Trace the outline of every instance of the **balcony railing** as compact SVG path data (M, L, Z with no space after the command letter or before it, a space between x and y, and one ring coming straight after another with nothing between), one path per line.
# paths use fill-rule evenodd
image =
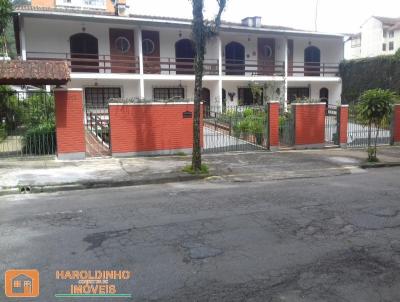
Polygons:
M135 56L121 55L81 54L62 53L46 52L27 52L27 59L42 60L66 60L72 72L111 73L129 73L138 74L140 71L139 57ZM222 64L222 75L245 76L285 76L285 63L280 61L273 62L269 61L251 60L225 60ZM143 57L144 74L194 75L194 59L186 58L152 57ZM295 62L288 62L288 76L315 76L313 77L339 76L339 63ZM204 62L204 75L219 75L219 61L216 59L206 59Z
M39 52L27 52L27 59L44 60L65 60L67 61L72 72L80 72L103 73L139 73L139 59L137 56L117 55L106 55L75 53L77 54L63 53Z
M333 63L311 62L292 62L294 63L288 62L288 76L302 76L325 77L330 76L334 77L339 76L339 63Z
M166 74L181 75L179 74L188 75L194 75L194 68L195 60L191 58L180 58L158 57L143 57L144 65L144 74ZM204 59L204 75L219 75L218 60L212 59Z
M276 61L276 62L256 60L240 60L226 59L222 65L223 73L226 75L259 76L284 76L284 62Z

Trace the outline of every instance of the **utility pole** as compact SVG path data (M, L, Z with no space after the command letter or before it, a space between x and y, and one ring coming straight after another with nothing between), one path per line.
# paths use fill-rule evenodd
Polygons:
M319 0L316 0L315 13L315 31L317 31L318 27L317 28L318 13Z

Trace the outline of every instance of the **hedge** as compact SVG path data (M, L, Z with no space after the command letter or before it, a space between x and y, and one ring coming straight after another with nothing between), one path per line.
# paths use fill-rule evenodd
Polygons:
M346 104L356 102L364 91L377 88L385 89L389 89L400 95L400 50L394 55L382 56L353 60L343 61L340 65L340 74L342 78L342 103Z

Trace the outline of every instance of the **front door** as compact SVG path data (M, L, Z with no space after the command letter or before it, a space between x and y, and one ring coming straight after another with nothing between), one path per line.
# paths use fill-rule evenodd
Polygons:
M228 44L227 44L225 48L226 70L226 75L244 75L245 73L245 49L243 45L237 42L232 42Z
M161 70L160 65L160 35L158 31L142 31L142 44L144 64L144 73L151 74L159 74Z
M258 38L258 74L261 75L273 75L275 72L275 40L271 38Z
M110 48L110 58L111 72L116 73L135 73L139 70L138 61L135 56L134 45L134 34L133 30L123 29L118 29L110 28L109 32Z

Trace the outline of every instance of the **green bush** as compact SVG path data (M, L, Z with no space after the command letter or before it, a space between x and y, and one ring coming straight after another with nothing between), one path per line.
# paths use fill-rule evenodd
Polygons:
M33 127L27 130L24 136L23 141L23 152L26 154L39 155L54 154L56 150L56 145L55 124L52 122L46 122Z

